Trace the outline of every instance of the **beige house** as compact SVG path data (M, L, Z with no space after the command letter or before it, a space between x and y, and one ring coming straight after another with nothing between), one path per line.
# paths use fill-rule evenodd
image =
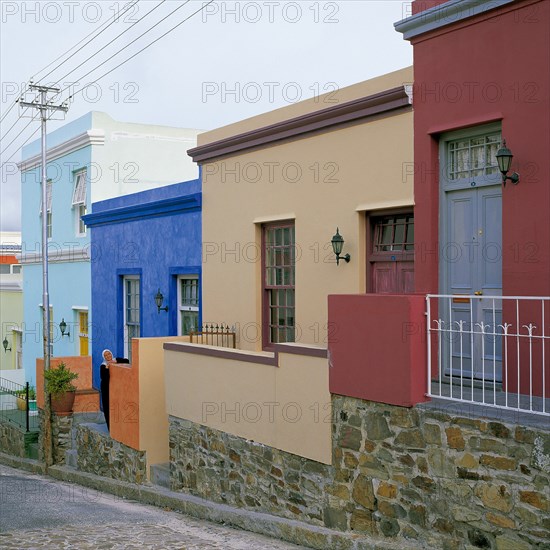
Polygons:
M165 384L168 415L328 464L332 463L330 423L321 419L330 416L328 339L338 338L338 327L327 325L327 295L357 293L412 289L413 265L404 250L414 235L412 162L413 158L413 117L408 85L413 79L411 67L316 98L199 135L197 147L188 153L203 167L203 229L202 322L229 325L236 334L237 350L190 343L165 344ZM388 229L403 242L403 253L389 261L372 253L386 242ZM338 230L345 241L338 264L330 241Z

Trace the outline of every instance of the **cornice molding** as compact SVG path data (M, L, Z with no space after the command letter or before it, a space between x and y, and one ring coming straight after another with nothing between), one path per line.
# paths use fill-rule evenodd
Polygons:
M95 213L92 213L82 217L83 220L88 227L94 227L102 225L121 223L146 218L167 216L187 212L200 211L202 203L202 193L193 193L195 194L155 201L143 204L139 204L111 209Z
M89 130L62 143L47 149L47 161L50 162L67 154L88 146L93 145L103 146L105 142L105 133L101 130ZM17 165L20 171L24 171L32 169L40 165L42 156L38 154L26 159L21 160Z
M411 16L394 24L396 31L402 33L405 40L410 40L420 35L458 22L472 17L499 8L517 0L451 0L443 4L438 5Z
M188 150L188 155L192 157L194 162L201 164L207 161L212 161L223 156L239 153L249 149L267 146L275 142L304 135L312 132L405 108L410 108L411 103L404 84L398 87L307 114L229 137Z
M22 282L14 282L16 281L5 282L0 280L0 292L4 291L17 292L22 292Z
M81 249L66 249L48 250L48 262L51 263L78 262L90 262L90 249L89 247ZM22 265L36 264L42 262L42 253L32 252L23 252L17 255L17 258Z

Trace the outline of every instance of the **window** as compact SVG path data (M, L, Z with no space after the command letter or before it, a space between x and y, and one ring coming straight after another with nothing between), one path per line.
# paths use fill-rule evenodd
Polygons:
M52 180L47 180L46 194L46 198L47 226L47 237L48 239L52 238ZM40 209L40 214L42 217L43 211L43 205L41 200Z
M295 229L292 223L285 224L265 226L263 234L263 255L265 269L263 279L264 341L267 346L274 343L294 342L295 338Z
M12 274L17 274L21 273L21 268L23 267L19 264L13 264L12 267Z
M374 252L381 252L414 250L414 217L412 213L405 215L397 215L385 217L377 219L375 224L374 245Z
M11 271L10 264L0 264L0 274L10 274Z
M138 276L126 276L123 281L124 303L124 349L125 355L131 363L132 358L131 353L131 339L140 337L140 281Z
M496 155L501 143L501 135L499 131L475 137L469 137L448 142L448 159L447 176L449 180L454 181L455 180L466 179L499 173Z
M79 311L78 314L79 340L79 356L85 356L89 355L89 343L88 312L86 311Z
M183 276L178 278L178 335L188 335L190 332L199 330L199 293L198 276Z
M414 215L410 212L375 216L371 216L369 225L372 237L372 246L369 258L368 282L367 287L372 293L414 293Z
M72 201L75 219L75 230L77 236L84 236L86 233L86 226L81 218L86 214L86 199L87 193L86 170L82 170L74 174L75 182Z

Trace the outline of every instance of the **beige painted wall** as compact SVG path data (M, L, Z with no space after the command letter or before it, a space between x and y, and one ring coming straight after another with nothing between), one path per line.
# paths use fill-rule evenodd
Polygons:
M330 394L328 390L328 363L326 359L279 353L279 367L230 359L213 357L176 351L165 351L165 373L167 414L188 420L327 464L331 464L331 453ZM273 356L273 354L259 352L251 356Z
M190 338L186 336L178 337L171 336L159 338L139 338L139 448L147 452L147 476L150 476L150 466L155 464L169 462L169 448L168 421L166 409L163 351L164 342L188 342Z
M344 103L356 99L371 95L384 90L403 85L413 85L413 68L411 66L342 88L336 91L325 94L265 113L219 128L200 134L197 139L197 144L202 145L245 132L289 119Z
M238 348L250 350L261 350L261 223L273 220L295 219L296 244L301 255L296 264L296 304L297 342L327 347L327 295L332 294L366 292L365 211L413 204L413 178L404 176L404 167L413 162L413 113L407 112L332 130L223 159L203 165L203 321L222 322L238 327ZM397 86L412 79L412 71L407 69L355 86L356 90L370 94ZM330 242L337 226L345 240L344 253L351 253L351 263L336 265ZM277 112L277 118L283 112L290 117L300 107L296 105ZM272 114L251 118L258 126L266 122ZM234 133L243 129L239 124L230 127ZM299 169L302 175L296 182L291 181Z

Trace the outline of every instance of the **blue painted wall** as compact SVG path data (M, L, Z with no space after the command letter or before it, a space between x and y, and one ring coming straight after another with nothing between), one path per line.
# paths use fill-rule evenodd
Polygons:
M50 261L49 268L49 281L50 301L54 314L54 328L53 351L55 356L79 355L79 345L76 327L77 315L74 307L91 307L91 295L90 263L86 261L55 263L55 259L62 250L89 250L91 236L76 236L75 209L71 206L74 187L74 172L86 168L90 171L91 159L91 145L66 154L48 163L46 174L52 181L52 236L48 243ZM23 269L24 300L24 318L22 339L23 349L23 363L26 380L35 384L36 357L43 357L42 332L42 263L26 264ZM41 252L41 169L37 167L22 173L22 257ZM92 112L48 134L48 148L85 132L92 125ZM40 140L23 147L22 159L26 159L40 152ZM71 336L61 337L58 326L63 317L69 327ZM87 208L90 212L90 185L88 185ZM93 321L89 310L89 322Z
M177 334L177 275L188 274L197 274L201 285L201 242L200 179L190 181L102 201L92 205L92 214L85 218L91 229L92 273L92 308L94 312L93 337L93 366L94 386L99 387L99 366L102 362L101 353L104 348L111 349L116 356L124 356L122 296L122 279L124 275L140 274L141 337L157 337ZM165 299L163 305L168 305L170 311L158 313L154 297L160 287ZM186 198L190 200L186 206L181 200Z

